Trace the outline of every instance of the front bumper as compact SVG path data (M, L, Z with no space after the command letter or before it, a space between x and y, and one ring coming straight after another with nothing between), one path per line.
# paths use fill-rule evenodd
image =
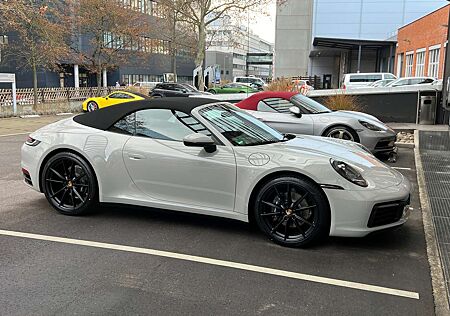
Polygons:
M381 132L372 131L368 130L363 130L358 133L360 140L361 144L368 148L371 152L375 154L380 153L387 153L393 151L395 148L396 136L396 132L392 130L385 131Z
M355 237L362 237L376 231L390 228L404 224L408 219L410 211L409 202L411 187L409 181L403 177L403 181L399 185L381 189L352 191L348 190L344 190L324 189L330 203L332 222L331 220L330 236Z

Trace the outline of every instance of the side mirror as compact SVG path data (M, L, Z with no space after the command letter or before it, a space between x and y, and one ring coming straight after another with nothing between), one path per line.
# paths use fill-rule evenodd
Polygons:
M185 146L192 147L203 147L207 153L211 153L215 151L217 149L215 141L210 137L203 134L198 133L194 133L188 135L184 137L183 142Z
M105 97L105 100L108 100L108 97Z
M299 118L303 116L302 115L300 110L297 106L293 106L289 108L290 113L291 113L297 117Z

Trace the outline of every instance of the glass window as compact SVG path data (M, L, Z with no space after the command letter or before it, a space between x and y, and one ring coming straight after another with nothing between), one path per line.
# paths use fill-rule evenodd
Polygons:
M283 135L244 111L238 110L226 105L219 104L209 106L200 110L199 113L206 119L226 138L235 146L249 146L266 144L279 142L284 140Z
M113 93L108 96L109 98L116 99L124 99L124 97L122 93L116 92L117 93Z
M122 134L130 135L134 135L135 131L135 113L132 114L127 116L123 118L114 124L109 130L109 131Z
M277 112L276 110L269 106L263 101L259 101L257 105L257 111L268 112Z
M271 108L277 112L282 113L290 113L289 108L295 105L288 100L281 98L268 98L263 100L266 105Z
M136 136L141 136L164 140L177 141L182 141L185 136L197 132L203 133L207 135L210 135L209 131L200 123L191 116L182 112L166 109L149 109L145 110L139 111L136 114Z
M362 75L351 75L350 78L350 82L354 83L361 82L374 82L383 79L381 74L366 75L360 74Z
M301 94L297 94L291 98L291 101L297 106L298 106L303 114L313 114L328 113L332 112L328 108L321 104Z
M394 75L390 74L385 74L385 79L396 79L396 77Z
M420 51L422 52L417 52L416 57L416 69L415 76L424 76L425 62L425 51Z
M438 78L439 74L439 70L440 52L440 48L435 48L437 49L430 49L429 52L429 61L428 72L428 76L436 78Z
M413 64L414 54L412 53L410 53L406 55L406 58L405 63L406 61L405 76L407 77L411 77L413 73Z

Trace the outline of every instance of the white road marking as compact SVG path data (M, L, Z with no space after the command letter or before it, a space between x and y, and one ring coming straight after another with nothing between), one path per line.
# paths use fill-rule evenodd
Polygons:
M393 169L400 170L409 170L409 171L413 169L405 167L392 167Z
M336 279L287 271L259 266L210 258L145 248L99 242L84 240L67 238L5 230L0 230L0 235L55 242L60 243L77 245L135 253L152 255L154 256L170 258L224 267L255 272L284 277L318 283L372 292L414 299L419 299L419 293L373 285Z
M32 131L28 131L30 132L24 132L18 133L8 134L0 135L0 137L15 136L23 135L32 133Z

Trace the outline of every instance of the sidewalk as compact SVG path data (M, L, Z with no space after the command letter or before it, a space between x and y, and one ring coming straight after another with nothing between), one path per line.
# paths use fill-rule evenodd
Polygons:
M446 305L448 312L448 299L445 303L444 297L450 298L449 294L450 284L450 131L418 131L419 151L421 170L418 164L418 176L421 176L425 180L422 186L424 196L421 195L422 207L424 214L424 222L425 230L427 231L426 222L429 222L429 230L432 235L433 243L437 248L436 256L440 258L434 261L430 259L430 263L433 279L433 286L435 294L435 301L440 299L441 303L436 302L436 307ZM434 247L427 238L428 247ZM442 267L442 272L439 271L439 260ZM432 259L429 252L429 258Z
M71 116L60 116L52 115L50 116L43 116L32 118L4 118L0 119L0 136L12 135L19 134L24 134L32 132L43 126L49 124Z

